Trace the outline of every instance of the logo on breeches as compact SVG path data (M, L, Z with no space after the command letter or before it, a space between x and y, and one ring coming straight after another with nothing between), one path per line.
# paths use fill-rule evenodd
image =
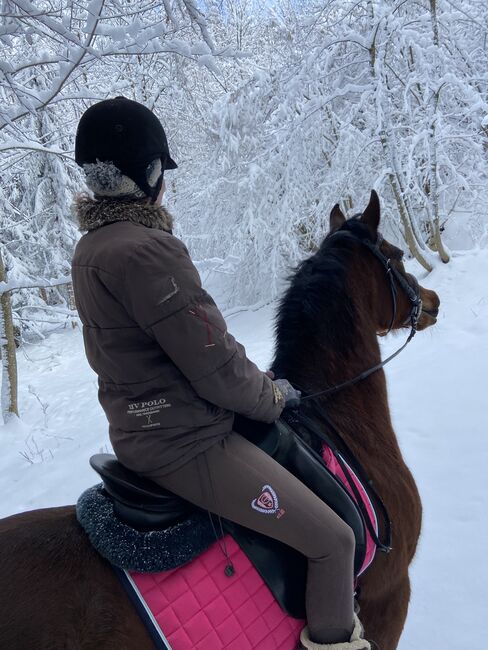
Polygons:
M276 514L277 518L281 517L285 514L285 510L279 507L279 503L277 495L273 488L269 485L264 485L258 498L253 499L250 506L257 511L266 514Z

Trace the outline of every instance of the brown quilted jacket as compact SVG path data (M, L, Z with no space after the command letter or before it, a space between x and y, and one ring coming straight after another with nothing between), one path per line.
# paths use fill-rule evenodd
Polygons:
M235 411L256 420L273 422L283 410L283 401L273 382L246 357L245 349L229 333L221 313L208 293L202 288L200 278L184 244L170 233L172 217L163 209L138 202L124 203L119 200L94 201L85 197L77 201L76 210L82 231L88 231L78 242L72 263L73 286L79 315L82 322L86 355L91 366L98 375L99 399L109 421L109 432L114 451L123 464L137 472L158 470L162 474L171 472L230 433Z

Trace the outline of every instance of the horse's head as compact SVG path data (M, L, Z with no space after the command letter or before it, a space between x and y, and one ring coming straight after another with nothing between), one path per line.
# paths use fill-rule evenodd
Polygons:
M348 220L336 204L330 214L330 232L326 239L329 244L334 239L356 240L358 244L355 248L358 257L356 265L360 273L360 288L362 292L366 290L371 307L376 317L378 334L383 335L392 330L414 325L419 331L435 324L441 302L435 292L421 286L413 275L406 272L403 262L403 251L384 239L378 230L380 222L380 206L377 194L373 190L369 203L364 212Z

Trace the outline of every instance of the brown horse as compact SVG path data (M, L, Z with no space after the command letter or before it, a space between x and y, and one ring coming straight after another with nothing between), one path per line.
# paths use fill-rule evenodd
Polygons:
M302 263L281 303L276 324L276 354L272 368L278 376L286 376L293 383L320 392L321 387L337 385L378 364L381 360L377 335L410 326L411 302L404 288L396 287L394 313L389 274L380 261L362 241L379 242L380 253L423 301L417 329L421 330L435 324L440 302L436 293L419 286L414 277L406 273L402 260L402 251L378 236L380 209L378 196L373 192L368 206L361 216L347 221L337 205L331 210L329 235L315 255ZM410 593L408 567L414 555L421 528L421 502L414 480L402 457L392 425L388 405L384 370L379 370L366 379L319 400L349 447L363 466L385 504L393 524L393 551L387 555L378 552L372 565L360 579L360 616L365 628L366 638L374 640L381 650L395 650L406 620ZM346 231L350 236L333 236Z
M377 196L373 192L369 205L361 216L347 221L336 205L331 214L331 232L315 255L300 265L281 303L277 320L277 344L273 370L313 392L351 378L381 362L377 334L404 327L410 322L411 304L404 287L397 286L394 316L389 276L380 261L363 242L378 242L381 251L400 276L421 296L422 308L418 321L419 331L435 323L440 301L436 294L419 286L414 278L404 271L401 251L384 240L377 240L380 214ZM71 648L141 650L154 646L109 565L94 552L75 518L74 506L28 512L3 519L0 526L0 647L12 650ZM379 370L366 379L321 400L342 436L361 462L387 507L394 526L393 551L387 555L378 553L373 564L360 580L361 618L366 628L366 637L376 641L381 650L395 650L405 622L410 594L408 567L414 554L421 527L421 504L413 478L404 462L391 424L384 372ZM339 231L350 232L350 236L332 236Z

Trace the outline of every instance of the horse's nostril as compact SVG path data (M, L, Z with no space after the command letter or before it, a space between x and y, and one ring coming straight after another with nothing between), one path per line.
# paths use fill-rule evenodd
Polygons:
M428 307L424 306L423 311L433 318L437 318L439 312L439 308L437 306L433 307Z

